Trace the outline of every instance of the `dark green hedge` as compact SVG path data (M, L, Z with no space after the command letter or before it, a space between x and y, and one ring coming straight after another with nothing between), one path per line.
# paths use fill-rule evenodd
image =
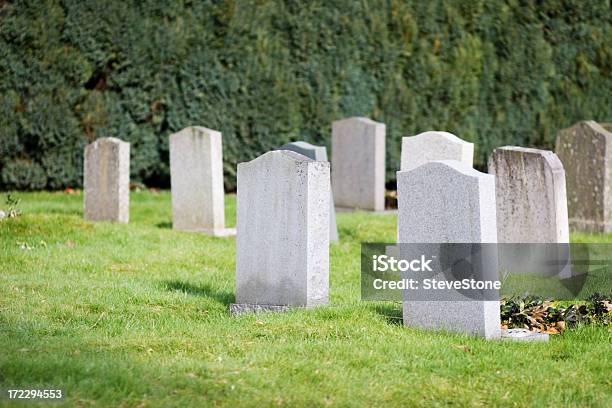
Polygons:
M401 1L390 0L296 1L166 1L59 0L0 1L0 189L58 188L81 185L83 145L101 136L116 136L132 143L132 180L160 186L168 184L168 134L194 123L223 131L227 189L235 187L235 165L292 140L301 139L330 146L330 121L352 115L365 115L387 124L388 180L392 180L399 163L400 137L431 129L447 130L476 143L476 164L481 167L494 146L513 144L551 148L556 131L582 119L612 121L612 14L609 1L517 1L513 0Z

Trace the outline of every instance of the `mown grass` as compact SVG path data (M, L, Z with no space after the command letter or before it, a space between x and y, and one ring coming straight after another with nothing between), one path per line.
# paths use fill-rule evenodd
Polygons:
M132 192L130 225L83 222L81 194L21 193L23 216L0 223L0 388L63 388L68 398L57 406L361 406L612 406L610 371L612 364L612 336L609 327L584 326L555 337L546 345L490 341L453 334L426 332L401 326L399 303L368 303L360 301L359 245L361 241L394 242L396 216L355 213L338 213L341 242L331 246L330 306L309 310L297 310L286 313L229 317L228 306L234 299L235 240L172 231L169 193ZM235 197L226 197L228 225L234 225ZM597 242L612 242L611 236L596 236ZM576 236L584 242L592 237Z

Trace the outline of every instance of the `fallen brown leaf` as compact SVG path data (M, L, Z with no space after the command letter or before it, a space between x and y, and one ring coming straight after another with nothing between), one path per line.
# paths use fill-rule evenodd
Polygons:
M551 334L559 334L559 332L555 327L551 327L549 328L545 331L544 332L544 333Z

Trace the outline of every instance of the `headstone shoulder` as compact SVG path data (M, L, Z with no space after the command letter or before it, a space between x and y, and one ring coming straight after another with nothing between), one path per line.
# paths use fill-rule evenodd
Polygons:
M612 133L610 129L611 124L601 124L592 120L583 121L573 125L567 128L560 130L557 137L557 140L576 136L577 131L583 129L588 130L606 139L607 142L612 142Z
M365 125L377 126L381 125L384 126L384 123L377 122L369 118L365 117L354 116L356 117L351 117L345 118L332 122L332 125L339 125L346 124L359 123Z
M443 169L452 170L460 175L472 178L492 177L489 175L478 171L464 163L454 160L439 160L427 162L415 168L407 170L401 170L397 172L398 176L410 173L415 174L422 172L427 172L436 171L439 169Z
M315 162L315 161L301 154L288 150L273 150L265 153L252 160L247 162L243 162L238 164L238 168L243 168L255 166L267 166L267 163L273 160L284 160L292 162Z
M426 131L413 136L406 136L403 138L411 139L417 141L429 141L438 139L443 140L450 143L454 143L460 145L473 145L473 143L464 140L453 134L449 132L443 131Z
M98 146L102 144L111 144L123 146L128 145L130 145L130 143L115 137L100 137L102 138L98 138L89 144L87 147L91 146L94 147Z
M503 153L503 151L516 152L520 153L524 155L529 155L541 157L552 171L565 171L562 163L558 156L552 151L548 150L543 150L534 148L530 148L517 146L504 146L495 149L491 155L489 161L494 157L496 153ZM491 168L490 164L488 168Z
M217 137L221 137L221 132L201 126L189 126L169 135L170 141L180 139L187 137L192 137L196 132L202 134L208 134Z

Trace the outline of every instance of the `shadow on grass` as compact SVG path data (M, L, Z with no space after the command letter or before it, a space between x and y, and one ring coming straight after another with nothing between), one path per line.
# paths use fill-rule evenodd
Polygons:
M167 222L167 221L165 222L161 222L156 224L156 227L164 229L171 229L172 227L172 222Z
M182 281L174 280L172 281L165 281L161 283L167 291L179 291L190 295L210 298L226 306L228 306L235 301L235 294L225 291L220 291L207 284L197 285Z
M403 325L403 317L402 304L394 302L387 302L374 305L372 307L374 311L386 319L388 324L399 325Z

